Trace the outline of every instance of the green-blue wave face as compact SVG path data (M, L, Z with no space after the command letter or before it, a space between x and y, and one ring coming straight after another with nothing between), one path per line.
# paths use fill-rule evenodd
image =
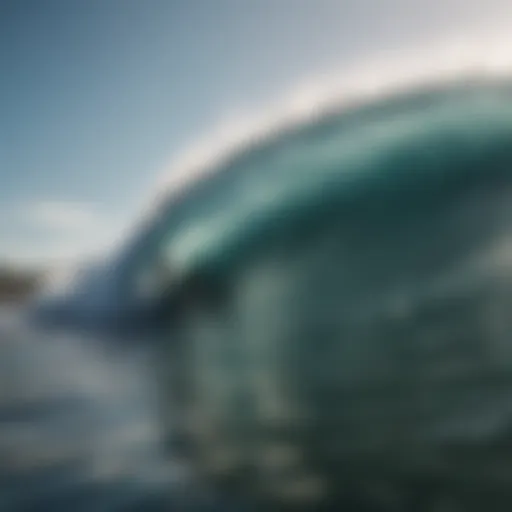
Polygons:
M508 87L504 84L431 90L396 98L386 99L372 105L338 113L334 112L306 126L299 126L248 150L231 160L208 181L208 193L194 199L193 193L185 213L177 211L176 227L171 229L166 240L166 255L175 267L187 272L201 265L216 265L236 261L238 256L257 249L260 242L282 234L295 225L328 212L348 216L355 212L377 210L386 203L388 213L397 210L407 217L409 208L437 200L440 194L464 183L508 172L512 158L512 94Z

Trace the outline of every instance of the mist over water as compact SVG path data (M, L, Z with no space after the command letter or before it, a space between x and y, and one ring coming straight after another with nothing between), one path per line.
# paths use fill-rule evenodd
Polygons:
M76 493L76 505L69 504L70 509L101 510L110 502L113 510L117 510L116 501L128 503L139 495L141 499L170 484L174 477L172 465L163 454L155 391L147 351L136 354L103 347L91 340L78 339L67 333L60 334L32 332L27 328L14 329L3 331L0 349L0 483L0 501L4 510L20 510L48 502L48 510L57 509L60 498L71 501Z

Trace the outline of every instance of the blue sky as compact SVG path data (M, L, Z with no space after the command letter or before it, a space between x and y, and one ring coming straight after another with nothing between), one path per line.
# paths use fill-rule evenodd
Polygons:
M40 262L84 253L109 241L134 215L159 176L177 154L231 112L263 104L303 81L348 67L386 49L398 51L418 41L431 41L456 31L491 30L507 18L508 2L496 0L484 8L480 1L437 0L430 4L399 0L0 0L0 259Z

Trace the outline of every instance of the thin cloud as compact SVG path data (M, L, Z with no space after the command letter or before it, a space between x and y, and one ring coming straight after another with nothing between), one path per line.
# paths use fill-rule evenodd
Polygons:
M0 246L0 260L19 265L33 266L61 264L90 258L105 252L118 241L121 219L112 215L106 216L100 214L93 204L83 202L48 200L40 200L16 205L6 211L5 215L13 229L9 236L2 239Z
M78 240L74 237L71 239L62 239L59 237L56 241L53 237L40 244L36 244L24 238L16 242L2 247L2 255L0 261L11 264L17 267L44 267L65 264L87 258L94 254L94 250L97 246L93 240L87 239Z
M57 201L40 201L25 206L23 216L26 221L34 226L41 228L57 231L70 231L89 229L99 224L99 218L92 206L84 203Z

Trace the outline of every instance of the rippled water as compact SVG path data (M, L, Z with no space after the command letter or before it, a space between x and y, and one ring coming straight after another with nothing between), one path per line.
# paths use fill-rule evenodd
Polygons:
M117 510L120 505L147 499L155 500L155 494L163 494L172 482L175 469L163 454L153 392L146 376L147 362L139 355L101 352L97 347L65 335L58 337L38 335L17 324L11 314L4 314L4 329L0 346L0 510L24 510L30 506L42 507L44 503L48 510Z

